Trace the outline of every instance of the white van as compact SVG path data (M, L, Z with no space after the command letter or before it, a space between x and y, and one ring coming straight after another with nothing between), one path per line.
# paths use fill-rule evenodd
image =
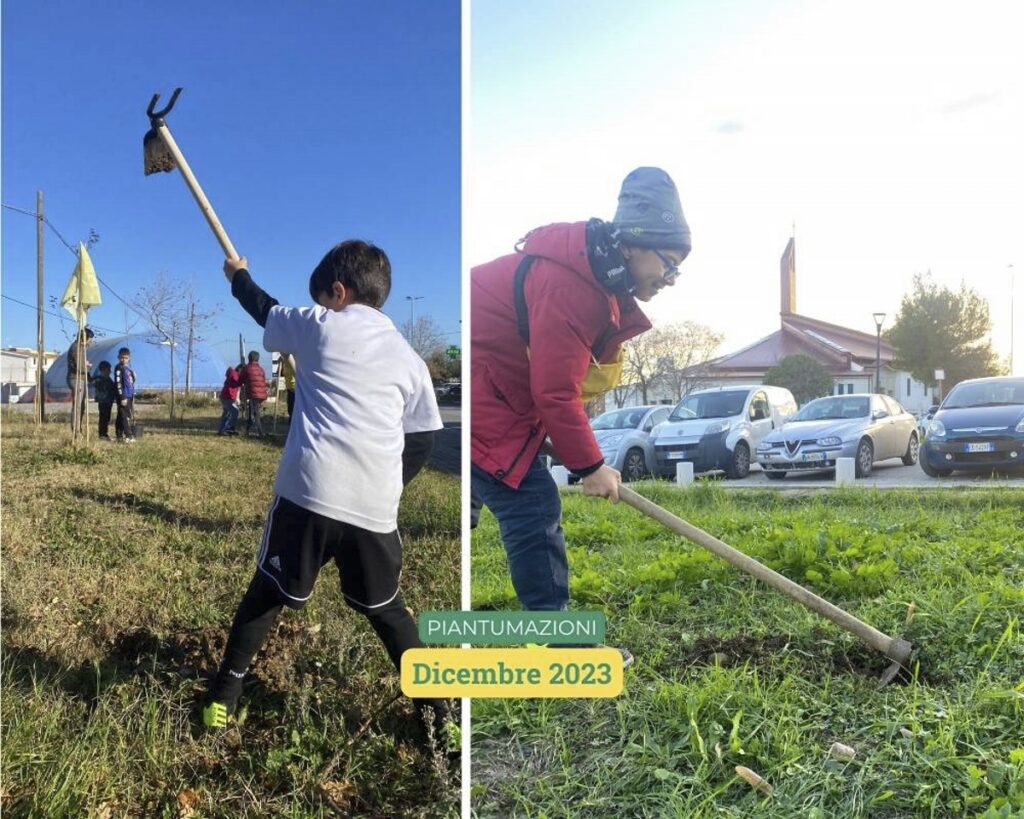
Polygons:
M742 385L711 388L692 392L679 402L664 423L655 428L651 435L656 459L655 471L659 476L675 478L676 464L682 461L693 461L695 473L723 470L729 478L743 478L749 473L751 457L763 437L782 424L798 410L796 402L789 389L763 385Z

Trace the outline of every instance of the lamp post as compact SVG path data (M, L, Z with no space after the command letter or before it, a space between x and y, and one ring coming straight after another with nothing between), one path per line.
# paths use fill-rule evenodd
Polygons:
M881 393L880 376L880 345L881 331L886 315L884 312L874 312L873 316L876 326L877 333L876 340L876 374L875 393Z
M422 299L422 296L405 296L405 299L409 301L410 307L409 343L415 351L415 325L414 321L415 307L415 302Z
M1008 268L1010 276L1010 343L1009 366L1009 374L1013 376L1014 372L1013 366L1014 360L1014 264L1009 264Z

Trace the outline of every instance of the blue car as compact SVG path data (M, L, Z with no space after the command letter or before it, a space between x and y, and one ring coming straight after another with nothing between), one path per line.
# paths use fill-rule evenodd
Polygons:
M928 425L920 451L920 465L925 473L933 477L950 475L954 470L990 471L1024 466L1024 377L993 377L963 381L951 390Z

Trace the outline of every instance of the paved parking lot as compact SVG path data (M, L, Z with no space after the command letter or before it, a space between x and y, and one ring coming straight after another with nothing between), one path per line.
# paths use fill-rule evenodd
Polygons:
M946 478L931 478L922 471L919 465L904 466L899 458L875 464L870 477L856 481L856 486L869 486L881 488L896 487L913 487L932 488L974 486L1006 486L1024 488L1024 470L1019 470L1015 473L1008 472L995 476L977 473L957 472ZM756 464L751 467L751 474L744 480L723 480L722 485L730 489L757 488L805 488L832 487L836 485L833 474L828 472L806 474L790 473L782 480L768 480Z

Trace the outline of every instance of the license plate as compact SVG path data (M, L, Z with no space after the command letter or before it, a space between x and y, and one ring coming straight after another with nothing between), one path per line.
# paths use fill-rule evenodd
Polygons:
M803 460L806 462L816 462L824 460L824 453L805 453L803 456Z
M970 453L975 452L990 452L994 451L994 444L990 442L984 442L980 443L970 443L966 444L966 452Z
M685 457L686 452L675 451L677 452L667 452L667 459L681 459Z

